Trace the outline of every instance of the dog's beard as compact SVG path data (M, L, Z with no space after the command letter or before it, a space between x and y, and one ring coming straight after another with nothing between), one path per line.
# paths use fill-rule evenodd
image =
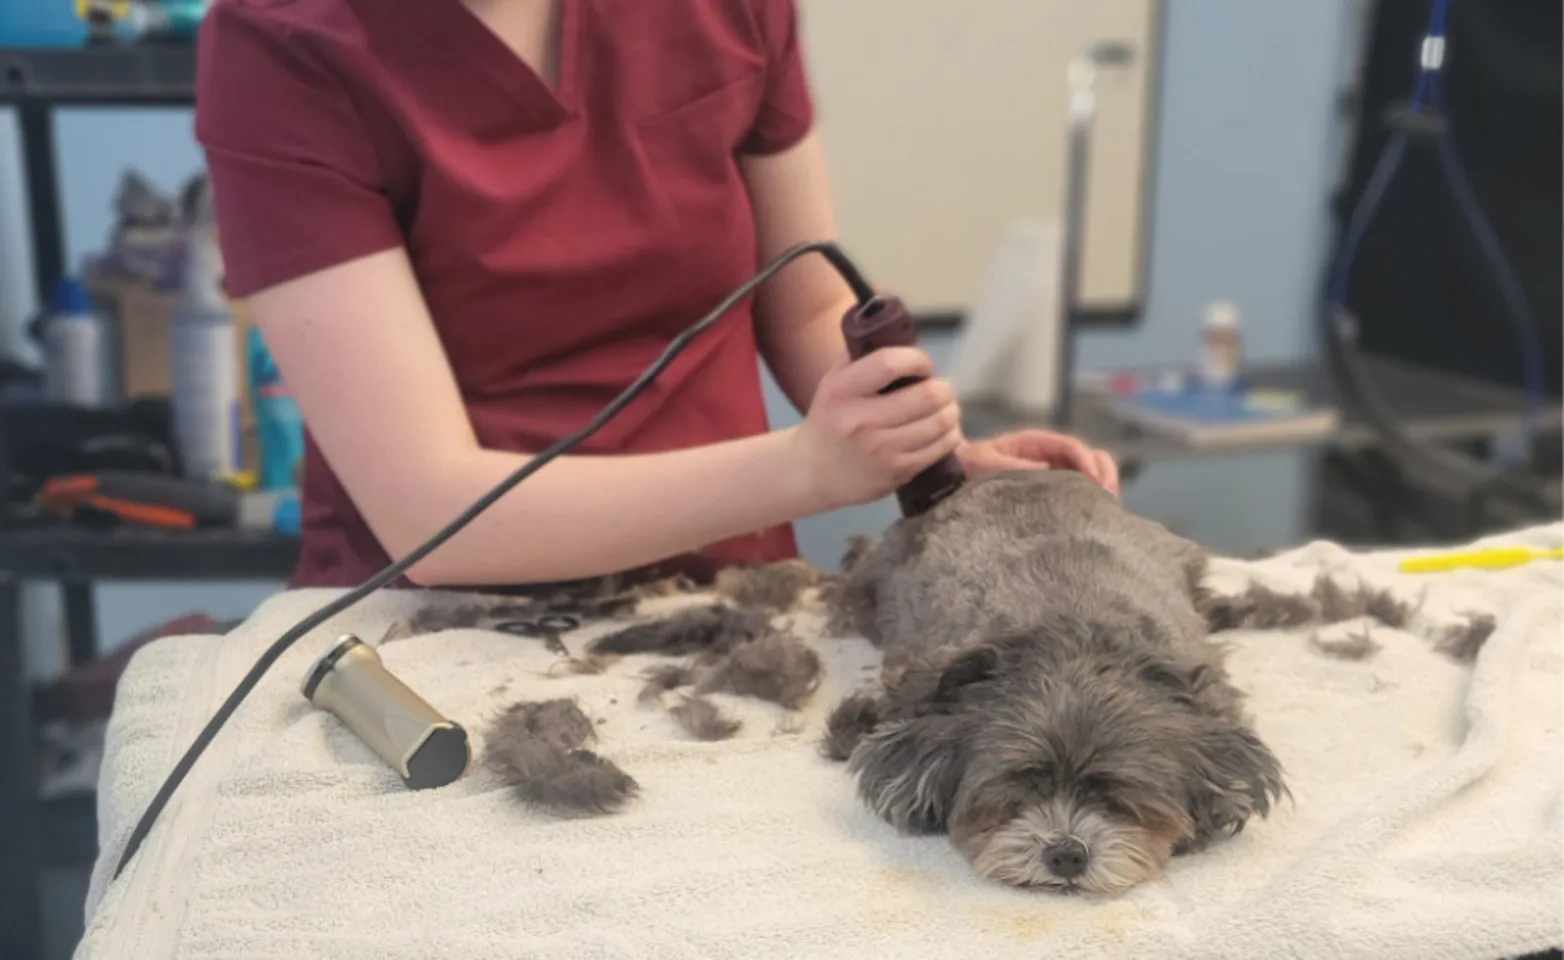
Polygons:
M970 851L974 869L987 879L1013 886L1114 895L1158 875L1172 852L1173 838L1156 833L1139 824L1118 820L1095 810L1078 808L1061 800L1030 806L997 828ZM1085 847L1086 868L1078 877L1065 879L1052 872L1046 862L1049 845L1071 839Z

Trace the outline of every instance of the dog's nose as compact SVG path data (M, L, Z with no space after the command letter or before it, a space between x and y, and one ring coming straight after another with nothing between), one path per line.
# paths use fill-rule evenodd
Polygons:
M1073 837L1067 837L1055 841L1044 847L1042 854L1044 863L1050 872L1061 879L1070 880L1078 878L1085 872L1089 857L1085 844Z

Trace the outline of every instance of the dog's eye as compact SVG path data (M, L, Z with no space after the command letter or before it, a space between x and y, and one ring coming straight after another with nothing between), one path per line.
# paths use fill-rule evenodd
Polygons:
M1112 778L1103 774L1089 774L1082 778L1081 787L1089 796L1101 798L1111 793L1115 785Z
M1014 774L1014 779L1023 784L1029 789L1045 794L1053 791L1056 777L1054 768L1048 764L1034 764L1017 769Z
M1182 691L1184 683L1181 677L1171 669L1161 664L1152 664L1142 669L1142 676L1144 680L1156 686L1167 688L1174 691Z

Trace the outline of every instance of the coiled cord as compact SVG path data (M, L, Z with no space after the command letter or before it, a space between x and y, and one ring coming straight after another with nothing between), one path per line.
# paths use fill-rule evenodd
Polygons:
M876 296L872 287L835 243L821 241L796 245L784 251L668 344L660 356L589 422L532 457L426 541L360 584L318 609L280 636L258 659L195 738L160 787L130 834L113 875L117 878L137 852L171 798L204 751L275 662L310 631L394 581L454 536L500 499L555 458L570 451L608 423L651 384L683 350L764 283L794 261L813 253L822 255L847 282L859 304L866 304Z
M1439 473L1473 497L1502 492L1539 506L1546 501L1536 487L1516 475L1525 462L1540 415L1545 391L1541 339L1524 291L1475 195L1458 154L1447 133L1437 133L1437 157L1457 203L1479 243L1505 303L1507 315L1521 342L1524 402L1521 429L1496 455L1494 464L1486 464L1452 450L1416 441L1408 434L1390 406L1371 389L1357 348L1358 322L1346 306L1351 270L1360 246L1403 161L1410 139L1409 125L1438 113L1444 104L1441 77L1445 46L1445 27L1451 0L1433 0L1428 28L1419 52L1419 74L1408 104L1407 121L1396 129L1378 158L1344 232L1338 256L1331 273L1323 317L1327 347L1340 384L1379 435L1387 451L1397 459Z

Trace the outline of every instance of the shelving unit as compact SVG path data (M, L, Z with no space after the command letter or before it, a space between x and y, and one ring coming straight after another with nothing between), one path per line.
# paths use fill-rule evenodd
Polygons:
M33 777L12 772L32 770L35 760L30 691L22 661L19 600L23 582L55 582L63 593L72 663L81 663L95 655L96 625L93 585L101 580L146 580L283 579L291 569L299 547L296 538L222 531L187 534L156 531L97 531L67 528L9 529L0 521L0 957L33 957L40 951L38 867L90 863L95 854L94 799L76 796L39 804ZM15 107L19 116L37 304L44 307L66 266L55 144L54 110L78 107L181 107L195 104L195 51L188 45L161 45L70 48L0 47L0 106Z
M38 306L47 304L53 285L66 269L52 112L58 107L160 107L193 105L195 90L195 51L191 46L169 45L62 48L0 48L0 106L14 106L18 109Z

